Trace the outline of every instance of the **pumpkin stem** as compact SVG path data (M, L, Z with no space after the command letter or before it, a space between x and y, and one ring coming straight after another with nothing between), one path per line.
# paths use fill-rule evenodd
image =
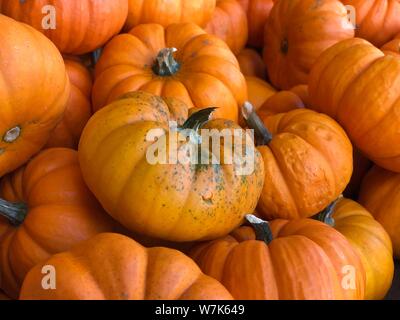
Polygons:
M217 108L213 107L209 107L211 108L206 108L192 114L185 122L181 127L181 129L185 130L186 129L191 129L197 132L203 125L209 121L212 114Z
M249 102L245 102L242 108L242 113L245 120L250 129L253 129L255 133L256 143L258 146L263 145L268 145L272 140L272 135L270 131L266 127L263 122L257 114L254 109L253 105Z
M322 222L332 227L335 227L335 221L333 217L334 212L336 207L339 202L343 197L342 194L339 198L334 201L324 210L315 216L314 215L314 219Z
M156 58L155 62L153 66L153 72L157 75L163 77L171 76L175 74L179 71L180 67L180 64L175 60L173 54L178 50L175 48L163 48L158 54Z
M273 237L272 231L269 225L269 223L251 214L247 214L249 215L246 215L246 219L251 225L254 228L256 236L256 240L262 241L266 243L267 245L271 243L272 242L274 238Z
M28 212L28 209L25 203L16 203L10 202L0 198L0 216L1 216L8 220L12 225L17 226L21 224L22 224L25 219Z

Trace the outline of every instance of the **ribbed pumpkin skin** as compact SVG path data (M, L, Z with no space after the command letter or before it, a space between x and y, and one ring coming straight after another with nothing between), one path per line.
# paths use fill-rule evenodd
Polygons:
M247 98L247 91L245 79L241 72L236 58L225 43L213 35L208 35L199 27L193 24L174 24L165 29L161 25L147 24L132 29L129 34L123 34L116 37L107 44L96 66L96 76L93 91L93 107L96 111L128 92L141 90L157 95L176 98L182 101L191 108L196 107L201 108L213 106L219 106L216 116L237 121L238 117L238 105L242 105ZM172 76L157 76L153 70L154 61L159 53L163 48L176 48L175 58L180 65L179 70Z
M237 0L243 7L247 14L249 25L249 37L248 44L253 47L259 48L263 48L264 32L265 25L275 0Z
M400 174L391 172L376 166L374 166L364 179L361 188L359 199L361 204L367 208L372 214L378 222L380 222L391 237L395 257L400 258L400 236L399 232L400 224Z
M360 259L347 240L337 231L317 221L306 219L294 221L276 220L269 223L274 235L274 240L268 245L262 241L257 241L254 232L251 227L242 227L227 237L207 243L199 245L193 249L190 255L198 264L204 273L209 275L221 282L230 292L235 299L243 300L322 300L345 299L364 299L365 275ZM342 288L343 268L348 265L354 266L356 270L356 285L355 290L346 290Z
M57 126L52 133L46 145L47 148L58 147L77 149L81 133L92 113L91 106L92 77L88 69L77 59L66 58L64 60L68 76L70 80L71 88L71 92L62 121Z
M394 37L396 34L400 32L400 22L399 18L400 14L400 0L340 0L346 5L350 5L354 7L356 14L356 24L357 22L356 36L365 39L378 47L383 45Z
M248 26L246 14L240 4L235 0L218 0L217 5L212 18L206 26L205 31L216 36L225 41L234 54L238 54L246 45L248 37Z
M350 180L352 173L352 146L346 134L336 122L324 114L319 114L307 109L300 109L276 115L264 117L260 115L264 123L272 134L272 141L266 146L257 147L264 159L265 181L258 207L258 212L267 220L278 218L285 219L306 218L318 213L324 209L342 193Z
M0 229L2 230L0 240L0 264L1 276L0 281L1 287L10 297L17 298L20 286L26 274L34 265L47 259L53 254L67 250L74 245L99 233L111 231L115 227L114 223L102 209L84 183L79 167L77 152L69 149L56 148L43 151L32 160L24 167L12 174L6 176L1 180L0 189L0 197L11 202L25 202L29 210L25 220L20 226L14 227L0 216Z
M400 58L400 34L398 34L395 38L387 43L381 47L381 50L387 55L393 55Z
M335 229L345 236L360 257L366 273L366 277L365 300L380 300L385 297L392 284L394 269L392 244L389 236L382 226L378 223L368 211L356 202L348 199L342 199L336 206L333 216L335 223Z
M178 163L150 164L146 152L154 143L145 139L150 129L165 129L167 142L169 138L168 122L178 117L180 126L187 117L188 107L180 103L168 101L144 92L136 92L123 99L118 100L97 112L89 121L82 135L79 147L80 165L86 182L108 213L130 230L148 236L160 239L179 242L214 239L228 233L241 224L245 214L255 209L263 184L263 162L260 154L255 150L254 172L244 176L237 176L234 165L225 164L217 165L195 165ZM242 129L232 121L218 119L209 121L201 128L221 130ZM254 147L252 139L247 147ZM201 144L199 148L207 148Z
M2 80L0 86L0 116L2 120L0 124L0 151L1 155L0 166L0 177L12 171L22 165L44 146L50 134L62 117L70 91L69 83L62 58L57 49L48 39L30 27L15 21L0 14L0 37L2 43L0 49L0 76ZM12 128L19 129L19 135L10 136L6 135Z
M272 10L266 26L265 33L264 60L267 66L269 77L274 86L281 89L288 90L294 86L300 84L307 84L309 73L313 65L321 53L331 46L343 40L354 37L354 30L347 17L347 11L343 4L338 0L324 0L320 1L310 0L277 0Z
M257 77L263 80L267 79L266 78L266 67L262 58L258 52L250 48L246 48L240 52L237 56L238 61L242 72L245 76Z
M128 31L134 27L140 24L154 23L162 25L165 27L175 23L184 23L191 22L203 27L209 22L216 8L216 0L204 0L188 1L174 0L170 1L150 0L128 0L129 6L128 18L125 24L124 30Z
M358 38L344 41L334 46L323 53L314 66L310 76L309 89L313 109L327 114L337 120L345 130L356 147L375 163L389 170L400 172L400 116L399 112L400 104L400 59L392 56L384 56L384 53L366 41Z
M20 300L231 300L232 296L222 285L215 280L203 274L194 262L182 253L178 251L161 247L147 249L131 239L118 234L104 233L80 244L68 252L55 255L44 263L38 265L29 272L24 282L20 296ZM57 271L57 290L44 290L41 285L43 275L41 270L44 265L53 265Z
M120 31L124 23L128 13L128 5L127 0L82 0L78 1L64 0L43 0L25 1L3 0L0 4L0 12L17 20L28 24L44 34L55 44L62 53L79 55L90 52L102 46L112 37ZM44 29L42 25L43 18L49 13L42 13L43 8L49 5L55 7L56 23L56 29Z

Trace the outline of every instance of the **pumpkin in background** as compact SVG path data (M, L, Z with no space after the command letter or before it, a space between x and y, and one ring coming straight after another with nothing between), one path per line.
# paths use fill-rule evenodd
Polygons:
M47 148L56 147L61 147L77 149L81 133L87 122L91 116L91 100L92 78L89 71L80 60L71 57L64 59L66 70L70 80L71 88L71 92L62 121L57 126L52 133L46 145Z
M0 189L0 227L2 231L0 239L0 266L1 274L0 283L1 287L11 298L17 298L20 286L26 274L34 265L47 259L53 254L67 250L78 242L88 239L98 233L112 231L115 226L114 223L101 207L85 185L80 171L77 152L69 149L56 148L43 151L29 162L26 166L11 174L6 176L1 180Z
M0 177L24 164L32 156L44 146L54 128L61 119L70 93L69 83L62 57L55 46L45 37L27 25L18 22L0 14L0 37L2 41L0 52L0 75L2 80L0 84L0 116L2 120L0 124Z
M224 238L201 244L192 249L190 256L195 260L205 274L209 275L221 282L230 292L236 300L324 300L349 299L364 299L365 273L359 257L345 237L335 230L320 222L309 219L303 219L290 221L282 220L275 220L269 223L263 221L251 215L249 220L253 223L253 227L244 226ZM350 265L355 268L355 287L345 290L345 268Z
M187 0L182 1L180 0L162 1L158 0L128 0L129 5L128 16L124 29L125 31L129 31L134 27L141 24L154 23L159 24L165 27L175 23L184 23L191 22L203 27L210 21L216 8L216 0L195 0L197 1Z
M313 65L321 53L331 46L342 40L354 37L354 30L347 16L347 11L344 5L338 0L324 0L320 1L310 0L277 0L272 10L266 26L265 33L264 60L267 66L269 77L273 85L278 88L287 90L298 84L307 84L310 70Z
M400 57L400 34L398 34L394 39L385 44L385 45L381 47L381 49L385 54L389 55L393 55L397 57Z
M246 48L240 52L237 56L238 61L242 72L244 76L248 77L249 76L253 77L257 77L264 80L266 79L266 67L262 58L258 52L250 48Z
M0 292L0 300L4 300L2 301L6 300L10 300L10 298L1 291Z
M30 25L47 36L58 48L62 53L78 55L90 52L100 47L120 31L124 24L128 13L128 4L127 0L82 0L78 1L64 0L43 0L25 1L1 0L1 12L12 18ZM51 20L55 15L55 21L54 28L51 24ZM43 28L43 23L50 26L46 29Z
M357 148L353 148L353 174L349 184L344 192L344 196L352 199L357 200L362 182L365 176L374 164L360 152Z
M329 208L316 217L321 221L330 225L346 237L361 259L366 275L365 300L380 300L384 299L392 284L394 270L393 253L392 244L389 236L382 226L378 223L368 211L356 202L345 198L341 198L328 207Z
M294 93L290 91L280 91L275 94L265 101L265 102L257 111L258 115L263 118L281 113L286 113L296 109L305 108L304 104L300 97Z
M253 139L234 122L222 119L208 120L212 110L208 109L197 112L188 117L188 107L181 102L173 99L166 100L144 92L133 92L98 111L89 121L82 135L79 147L80 164L86 183L109 214L131 231L159 239L180 242L214 239L228 233L242 223L245 214L255 209L262 188L264 175L261 155L255 149ZM240 145L235 144L236 151L242 148L254 153L249 162L254 164L254 171L240 175L240 165L226 163L222 157L219 164L194 164L189 160L177 161L165 156L164 161L157 147L160 143L172 140L170 153L175 154L182 148L191 148L191 144L176 141L173 136L174 130L168 128L168 122L176 119L178 128L194 129L194 140L200 133L196 128L214 130L218 132L235 130L247 139ZM218 151L228 155L232 151L228 144L221 144L219 150L210 150L211 144L201 142L198 146L199 153L217 156ZM148 135L158 133L152 140ZM243 158L235 151L235 156Z
M308 88L308 85L297 85L290 89L290 91L297 95L301 100L306 107L308 107L311 105Z
M245 79L241 72L236 58L225 43L215 36L208 34L198 26L189 23L172 25L164 29L161 25L151 24L141 25L131 30L129 34L121 34L112 39L105 48L96 66L96 75L93 90L93 106L96 111L128 92L137 91L145 91L156 95L176 98L181 100L190 108L206 108L212 106L218 106L217 117L238 121L238 105L242 104L247 98L247 91Z
M310 77L309 90L313 109L327 114L339 122L346 131L355 146L368 158L380 166L392 171L400 172L400 111L400 59L393 56L388 56L365 40L356 38L341 42L324 52L313 67Z
M346 5L353 6L356 14L356 22L357 26L356 31L356 36L367 40L378 47L382 46L400 32L400 0L341 0Z
M243 108L243 113L249 127L255 130L256 142L264 161L265 180L258 206L257 211L265 220L280 219L293 219L310 217L324 209L343 192L350 180L352 173L352 145L346 134L340 126L328 116L306 109L300 109L271 116L258 116L251 104L246 103Z
M374 216L377 221L381 223L390 236L392 241L394 254L396 258L400 258L400 236L399 232L400 228L400 174L391 172L377 166L374 166L368 173L364 179L361 188L359 199L360 203Z
M204 275L196 264L188 257L176 250L161 247L148 249L131 239L122 235L109 233L102 233L76 246L68 252L55 255L43 263L38 265L31 270L24 281L20 296L20 300L231 300L232 296L220 283L208 276ZM41 284L43 276L42 269L44 265L52 265L57 271L57 290L44 290Z
M259 78L251 76L246 76L246 80L248 93L248 101L253 105L256 110L261 107L263 103L277 92L275 88L267 82Z
M242 6L247 14L249 26L249 37L248 44L253 47L259 48L263 48L264 34L264 29L271 10L276 0L237 0Z
M248 26L246 14L240 4L235 0L217 0L217 5L212 18L206 26L205 31L218 37L227 43L227 44L234 54L238 54L246 45L248 37Z

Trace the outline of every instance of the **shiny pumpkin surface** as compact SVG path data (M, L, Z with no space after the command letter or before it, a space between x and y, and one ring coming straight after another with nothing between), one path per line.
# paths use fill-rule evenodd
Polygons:
M0 198L12 202L22 202L26 204L28 209L26 217L19 226L13 226L4 218L0 216L0 253L1 287L9 296L17 298L20 286L26 274L34 265L47 259L53 254L67 250L74 245L93 236L98 233L112 231L114 227L114 223L102 209L84 183L79 167L77 152L73 150L58 148L44 150L25 166L12 174L5 176L0 182Z
M391 237L395 257L400 258L400 237L399 233L400 223L400 174L391 172L375 166L369 172L364 179L361 188L359 199L361 204L367 208L372 214L378 222L380 222Z
M90 52L100 47L120 31L124 23L128 13L128 5L127 0L81 0L77 1L65 0L43 0L25 1L3 0L0 3L1 12L12 18L30 25L47 36L58 48L62 53L69 54L82 54ZM51 19L55 19L53 26Z
M264 60L267 66L270 80L274 86L281 89L288 90L292 87L299 84L307 84L309 73L313 65L321 53L331 46L345 39L354 37L354 31L353 27L348 20L346 7L338 0L323 0L319 1L311 0L277 0L268 19L265 33Z
M389 236L382 226L380 225L368 211L356 202L348 199L342 199L336 206L333 216L335 223L334 228L345 236L360 257L366 273L366 277L365 300L373 300L383 300L391 286L394 272L393 253L392 244Z
M122 34L112 39L105 48L96 66L96 76L93 91L93 106L96 111L128 92L141 90L161 96L178 98L191 108L197 107L202 108L213 106L218 106L217 116L237 121L238 117L238 105L242 105L247 98L247 91L245 79L241 72L236 58L225 43L215 36L206 34L200 27L190 24L175 24L164 29L161 25L151 24L141 25L133 29L127 34ZM161 67L155 64L160 54L164 60ZM166 58L163 53L166 48L171 48ZM164 65L174 61L170 69ZM172 55L173 48L178 49Z
M273 234L273 239L268 245L263 241L258 241L251 227L242 227L226 237L199 245L193 249L190 255L205 273L220 281L231 293L235 299L256 300L295 300L364 299L365 272L358 256L349 243L340 233L320 222L308 219L302 219L293 221L275 220L269 223ZM354 266L355 270L355 289L344 289L343 282L343 268L349 265Z
M0 84L0 116L2 120L0 124L0 177L24 164L32 156L44 146L52 131L61 119L70 91L69 83L62 58L55 46L45 37L30 27L0 14L0 36L2 43L0 50L0 75L2 80Z
M53 131L46 145L47 148L56 147L61 147L77 149L81 133L92 113L91 106L92 77L88 69L78 60L70 58L63 59L64 60L68 76L70 80L71 88L70 96L62 120Z
M263 80L267 79L266 78L266 67L262 58L258 52L250 48L246 48L240 52L237 56L238 61L242 72L246 77L250 76L251 77L257 77Z
M108 213L130 230L149 236L161 239L179 242L215 238L228 233L241 224L245 214L255 209L263 183L263 167L261 155L255 150L254 171L247 175L237 176L236 165L226 164L222 161L220 165L193 164L189 161L185 163L178 161L174 163L166 159L165 163L149 161L149 152L154 146L154 142L146 138L150 130L154 129L163 132L158 140L165 138L169 141L172 132L168 129L168 121L177 119L180 126L186 119L188 114L188 107L174 100L167 101L145 92L136 92L115 102L97 112L90 120L82 135L79 147L80 165L86 182ZM232 130L243 132L238 125L229 120L217 119L206 123L201 129ZM222 144L218 150L210 150L213 154L218 151L229 152L229 147ZM254 148L252 138L245 147ZM199 149L209 148L205 145L200 144Z
M147 249L131 239L121 235L108 233L103 233L74 247L71 251L55 255L45 262L34 267L28 274L24 282L20 296L20 300L232 300L231 296L225 288L215 280L203 274L194 262L182 253L178 251L161 247ZM57 290L44 290L41 284L43 275L41 271L44 265L53 265L57 271Z
M267 220L278 218L289 219L309 217L321 211L325 208L342 193L350 180L352 173L352 146L346 134L338 124L326 115L317 113L307 109L300 109L272 116L260 117L272 135L272 141L267 145L257 147L264 159L265 175L265 182L258 207L259 213Z
M337 120L346 131L355 146L371 160L382 167L392 171L400 172L400 114L400 59L393 56L385 56L383 52L364 40L356 38L344 41L334 46L323 53L314 66L310 76L309 91L313 109L327 114Z

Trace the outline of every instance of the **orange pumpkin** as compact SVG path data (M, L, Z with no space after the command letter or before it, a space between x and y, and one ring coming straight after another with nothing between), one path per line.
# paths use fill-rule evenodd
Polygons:
M188 257L178 251L161 247L148 249L131 239L118 234L104 233L97 236L76 246L68 252L55 255L45 262L38 265L31 270L24 281L20 296L20 300L221 300L231 300L232 296L222 285L215 280L203 274L195 263ZM57 290L45 290L42 286L42 268L47 265L53 266L57 272Z
M0 185L0 278L0 286L10 297L17 298L20 286L26 274L34 265L47 259L53 254L67 250L80 241L88 239L98 233L112 231L114 227L114 223L102 209L83 181L79 166L77 152L69 149L46 149L29 162L27 166L3 178Z
M353 6L356 14L356 22L357 26L356 31L356 36L367 40L378 47L382 46L400 32L400 22L399 18L400 14L400 0L341 0L346 5Z
M256 112L263 118L281 113L285 113L296 109L305 108L304 104L300 97L294 93L290 91L280 91L275 94L266 100L264 104Z
M323 210L343 192L350 180L352 173L352 146L347 136L341 127L333 120L327 116L307 109L300 109L271 116L257 115L251 105L246 103L243 109L244 116L250 128L255 130L258 148L264 160L265 181L257 211L263 218L270 220L278 218L287 219L292 219L309 217Z
M128 12L128 5L127 0L82 0L78 1L64 0L44 0L24 1L2 0L0 9L4 14L22 22L29 24L33 27L47 36L58 48L62 53L79 55L90 52L100 47L120 31L126 19Z
M202 0L190 1L173 0L168 2L157 0L128 0L129 5L128 16L123 30L128 31L134 27L141 24L154 23L159 24L165 27L175 23L179 23L192 22L202 27L204 27L211 19L216 7L216 0Z
M173 99L166 100L144 92L134 92L97 112L89 121L82 135L79 147L80 165L86 182L108 213L130 230L144 235L160 239L178 242L213 239L228 233L242 223L245 214L255 209L263 184L263 167L261 155L255 150L253 140L234 122L222 119L209 120L210 109L197 112L188 118L188 108L184 104ZM225 155L221 161L195 164L183 154L180 159L172 157L180 151L197 146L199 153L214 155L232 153L231 149L223 143L216 151L206 136L200 144L194 143L178 142L172 134L176 131L168 125L171 120L177 120L178 130L198 128L213 130L219 133L233 130L248 138L242 145L234 146L239 151L241 146L255 155L248 162L254 164L254 170L239 175L240 164L225 162ZM165 145L171 139L176 143L170 142L169 156L162 152ZM200 131L193 129L193 138L197 141ZM154 139L148 137L154 134ZM241 156L235 151L235 156Z
M320 1L310 0L277 0L272 10L266 26L265 35L264 60L267 66L269 77L273 85L278 88L288 90L294 86L300 84L307 84L310 70L313 65L321 53L329 47L342 40L354 37L354 27L348 20L346 7L338 0L324 0Z
M381 47L381 49L385 54L389 55L393 55L397 57L400 57L400 34L398 34L394 39L385 44L385 45Z
M206 26L205 31L218 37L226 42L234 54L238 54L246 45L248 37L248 26L246 14L240 4L235 0L217 0L217 7L212 18Z
M193 249L190 255L198 264L204 273L211 276L219 281L228 289L235 299L243 300L248 299L255 300L299 300L364 299L365 273L359 257L345 237L335 230L320 222L309 219L303 219L291 221L283 220L275 220L268 223L252 216L247 218L253 223L253 227L241 227L229 236L199 245ZM348 266L353 266L354 286L347 286L345 277Z
M248 101L253 105L256 110L258 110L266 100L276 94L276 89L272 87L269 83L259 78L251 76L246 76L247 87L248 91Z
M80 137L84 127L91 116L91 101L90 101L92 85L92 79L89 71L79 59L65 58L64 60L67 73L69 77L71 86L71 92L62 121L57 126L52 133L46 145L47 148L56 147L61 147L77 149Z
M366 275L365 300L379 300L384 299L392 284L394 270L393 251L391 241L389 236L382 226L378 223L368 211L360 205L352 200L341 198L317 217L321 221L330 225L346 237L361 259Z
M309 90L313 109L327 114L339 122L345 130L356 147L368 158L377 164L389 170L400 172L400 115L399 111L400 105L400 59L392 56L385 56L383 52L364 40L356 38L344 41L334 46L323 53L314 66L310 75Z
M249 45L258 48L262 48L263 44L264 34L264 29L271 10L276 0L238 0L244 9L247 14L249 25L249 39L248 41Z
M308 107L311 105L308 88L308 85L298 85L290 89L290 91L297 95L301 100L306 107Z
M264 80L266 79L266 67L262 58L257 51L247 48L240 52L237 56L238 61L242 72L246 77L248 76L253 77L257 77Z
M10 300L10 298L1 291L0 292L0 300L4 300L2 301L6 300Z
M399 232L400 224L400 174L391 172L377 166L374 166L369 172L364 179L361 188L359 199L361 204L372 213L376 220L381 223L390 236L393 244L394 254L397 258L400 258L400 236Z
M245 79L241 72L236 58L223 41L212 35L206 34L204 30L193 24L175 24L164 29L161 25L147 24L132 29L129 34L123 34L116 37L106 46L96 66L96 76L93 91L93 105L95 112L125 93L139 90L162 96L178 98L191 108L204 108L212 106L219 106L216 116L238 121L238 104L243 104L247 96L247 91Z
M0 124L0 152L1 156L0 165L0 177L24 164L32 156L44 146L50 134L62 117L70 91L69 83L62 58L57 49L48 39L30 27L15 21L3 15L0 15L0 36L2 43L0 50L0 74L2 80L0 86L0 116L2 120Z

